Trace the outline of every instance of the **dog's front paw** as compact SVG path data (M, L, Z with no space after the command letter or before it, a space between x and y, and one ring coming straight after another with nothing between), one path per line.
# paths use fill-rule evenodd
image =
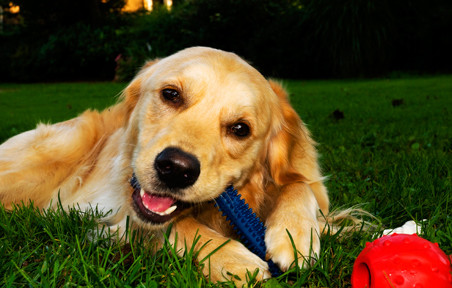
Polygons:
M203 273L210 276L210 280L215 282L219 281L232 280L239 287L247 283L248 278L248 274L253 275L257 272L255 280L258 281L272 277L268 269L268 264L250 251L240 243L236 241L231 241L215 252L206 260L204 262Z
M265 241L267 249L267 256L275 263L279 266L282 271L287 271L293 265L297 265L301 268L305 268L314 263L320 251L320 241L317 221L313 219L303 219L295 223L275 222L268 226L265 237Z

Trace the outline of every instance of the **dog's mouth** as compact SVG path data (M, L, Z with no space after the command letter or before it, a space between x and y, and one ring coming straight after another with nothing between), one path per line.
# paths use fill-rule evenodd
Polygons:
M134 190L132 196L134 209L139 217L144 221L153 224L162 224L171 220L193 204L184 202L168 195L157 195L142 189L134 174L130 182Z

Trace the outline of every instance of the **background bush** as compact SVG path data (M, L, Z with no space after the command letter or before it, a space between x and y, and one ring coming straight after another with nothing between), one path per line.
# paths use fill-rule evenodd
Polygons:
M171 11L159 6L151 13L139 12L131 14L120 12L124 0L111 0L59 1L57 6L54 0L18 0L14 2L21 6L21 25L7 26L1 35L0 76L3 81L72 80L110 80L114 78L121 81L129 80L146 59L166 56L186 47L197 45L204 45L235 52L246 59L268 76L298 78L360 77L385 75L393 71L413 71L421 73L452 72L452 37L448 36L452 27L452 2L448 0L433 0L427 3L419 0L381 1L361 0L246 0L198 0L174 1L175 5Z

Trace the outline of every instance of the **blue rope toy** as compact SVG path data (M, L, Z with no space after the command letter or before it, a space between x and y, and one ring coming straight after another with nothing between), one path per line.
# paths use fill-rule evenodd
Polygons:
M260 219L245 202L238 193L231 185L214 201L216 202L215 206L219 208L219 209L234 228L234 229L238 234L243 244L252 252L268 263L269 269L273 277L281 276L281 271L272 260L266 260L266 247L264 239L266 228Z

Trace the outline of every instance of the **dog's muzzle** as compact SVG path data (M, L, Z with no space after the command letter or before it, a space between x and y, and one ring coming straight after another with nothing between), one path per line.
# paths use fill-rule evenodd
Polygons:
M131 178L130 183L134 190L132 195L133 201L133 205L138 216L144 221L154 224L162 224L171 220L187 208L194 204L181 201L176 198L176 194L181 193L182 189L192 186L197 180L200 174L200 163L196 157L176 147L168 147L158 154L154 161L154 167L157 176L160 183L157 184L159 192L147 191L141 187L140 183L135 174Z

